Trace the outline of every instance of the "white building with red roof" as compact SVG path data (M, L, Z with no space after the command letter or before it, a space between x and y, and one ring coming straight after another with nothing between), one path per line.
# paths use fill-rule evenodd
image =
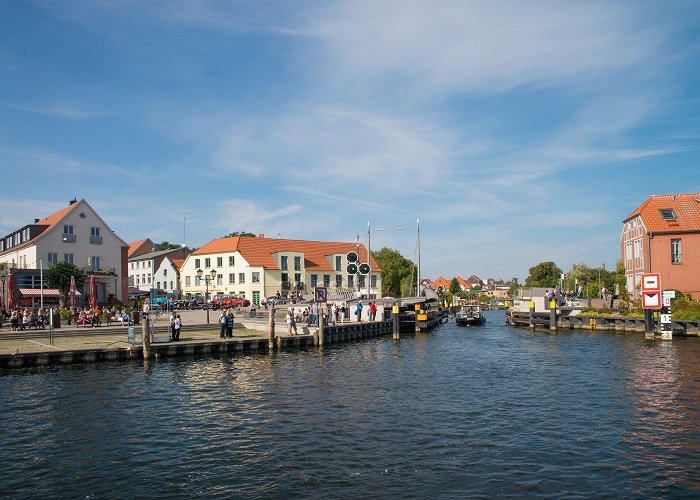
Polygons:
M42 264L45 271L53 262L64 261L69 262L96 278L98 304L108 303L111 296L126 304L128 295L127 274L127 260L128 244L114 233L106 223L85 200L70 200L68 206L44 218L36 218L33 222L18 229L0 239L0 261L17 277L21 305L35 305L26 299L36 295L35 290L41 288L37 274L23 271L38 270Z
M366 275L348 273L347 253L358 252L360 263L368 263L368 252L364 245L353 243L298 240L241 236L235 236L215 239L194 251L185 259L180 271L183 292L190 295L205 294L207 283L197 276L197 271L202 270L202 274L210 276L215 272L214 277L208 288L210 294L235 294L249 299L254 304L259 304L262 298L277 295L287 296L296 292L310 294L316 286L327 287L329 294L345 294L348 298L369 293L373 297L381 297L381 270L374 260L370 259L371 272Z

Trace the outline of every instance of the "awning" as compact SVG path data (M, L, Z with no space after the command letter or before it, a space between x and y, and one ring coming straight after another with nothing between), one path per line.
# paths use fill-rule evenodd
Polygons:
M22 296L27 297L40 297L42 294L42 289L36 289L20 288L19 291ZM47 288L48 289L43 289L43 296L46 297L60 297L60 290ZM76 296L80 296L80 293L76 291Z

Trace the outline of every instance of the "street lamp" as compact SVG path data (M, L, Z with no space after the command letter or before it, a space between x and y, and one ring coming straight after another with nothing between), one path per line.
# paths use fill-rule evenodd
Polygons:
M209 297L208 293L209 281L213 282L217 275L216 269L212 269L208 275L204 275L203 269L198 269L196 272L197 277L200 279L204 279L205 283L205 300L206 310L207 324L209 324Z

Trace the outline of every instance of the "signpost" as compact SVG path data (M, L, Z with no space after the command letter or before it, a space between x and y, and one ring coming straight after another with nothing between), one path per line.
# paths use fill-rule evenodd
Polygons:
M671 311L670 307L672 298L675 298L675 290L667 290L662 292L662 301L663 305L661 309L660 320L661 340L672 340L672 329Z
M661 307L661 294L660 277L659 273L647 273L641 275L641 286L642 304L645 314L645 340L654 340L654 325L652 313L652 309L657 309Z

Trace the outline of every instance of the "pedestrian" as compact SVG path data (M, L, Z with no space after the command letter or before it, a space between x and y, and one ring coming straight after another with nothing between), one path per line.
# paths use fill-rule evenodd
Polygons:
M174 341L179 341L182 324L182 322L179 314L176 314L175 323L174 321L175 337Z
M355 315L357 319L357 322L361 322L361 318L362 314L363 306L361 301L359 301L356 307L355 311Z
M345 304L343 303L340 308L340 320L341 324L344 323L346 315L347 309Z
M339 311L336 303L333 303L331 309L331 316L333 324L333 327L337 325Z
M375 321L376 319L376 315L377 309L376 304L375 302L371 302L370 305L370 321Z
M177 331L176 333L175 326L176 315L173 311L170 318L171 336L170 340L175 342L177 335Z
M293 308L289 308L286 317L286 321L287 325L288 335L293 335L297 335L296 320L295 316L294 315L294 310ZM292 329L294 333L292 334Z
M226 315L224 310L222 309L219 317L218 320L220 327L220 338L224 338L226 335Z
M233 338L234 316L233 311L229 309L229 310L226 316L226 336L229 338Z
M319 307L318 307L317 303L314 302L311 307L310 321L312 326L318 326Z

